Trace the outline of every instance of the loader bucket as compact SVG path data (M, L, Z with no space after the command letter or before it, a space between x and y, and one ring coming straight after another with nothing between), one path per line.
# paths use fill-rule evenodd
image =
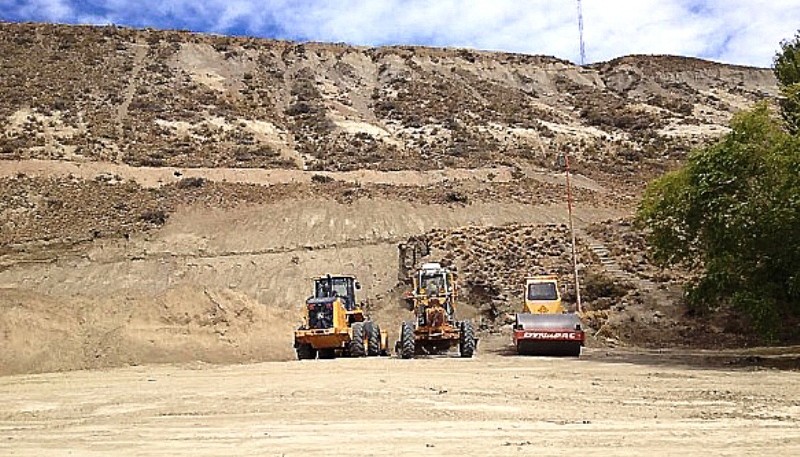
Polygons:
M575 357L579 356L584 342L585 337L580 319L576 314L535 314L523 313L516 315L516 321L514 327L514 342L520 355L557 356L570 356Z

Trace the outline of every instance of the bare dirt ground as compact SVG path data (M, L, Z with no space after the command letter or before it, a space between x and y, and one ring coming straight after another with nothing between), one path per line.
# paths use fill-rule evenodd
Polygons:
M797 455L800 450L800 373L764 367L773 356L747 353L695 352L654 352L589 349L580 360L517 357L506 354L503 340L484 342L477 359L438 358L406 361L394 358L275 362L247 365L211 366L202 364L141 366L95 371L0 377L0 454L13 456L78 455L462 455L690 455ZM799 347L781 353L793 352L796 364Z

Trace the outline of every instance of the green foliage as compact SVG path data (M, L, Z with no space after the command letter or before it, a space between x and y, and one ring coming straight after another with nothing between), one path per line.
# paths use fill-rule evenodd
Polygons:
M788 134L772 116L766 104L761 104L751 111L738 114L731 123L732 131L715 144L693 152L684 167L655 181L648 186L637 215L639 222L649 229L648 240L654 249L655 259L663 264L685 264L700 272L699 279L687 288L689 304L699 310L708 310L725 303L730 303L750 315L758 329L768 335L778 328L781 316L800 316L800 136Z
M781 107L782 114L789 130L794 133L800 133L800 83L796 83L790 86L785 86L781 88L782 97L779 102Z
M800 30L793 40L786 40L781 43L781 51L777 53L774 59L773 71L780 85L782 97L780 101L783 116L790 131L794 133L800 132Z
M774 63L773 70L776 77L782 86L788 86L793 84L800 83L800 31L798 31L793 40L785 40L781 42L781 51L777 53L774 59Z

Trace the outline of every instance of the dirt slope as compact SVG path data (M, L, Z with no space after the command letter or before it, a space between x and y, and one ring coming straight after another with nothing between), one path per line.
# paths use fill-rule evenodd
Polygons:
M363 296L371 301L375 314L392 333L405 315L392 295L397 282L398 242L431 229L483 224L566 222L563 207L549 205L491 204L448 207L375 200L341 204L317 200L299 200L227 210L212 210L194 207L177 212L160 230L122 240L97 240L79 250L58 254L49 249L32 258L24 253L11 255L0 275L4 292L0 297L0 330L5 342L0 352L0 373L56 370L148 362L201 360L211 362L285 359L292 356L291 330L299 321L300 307L310 292L309 279L324 272L346 272L356 274L364 285ZM618 216L619 210L579 207L579 221Z

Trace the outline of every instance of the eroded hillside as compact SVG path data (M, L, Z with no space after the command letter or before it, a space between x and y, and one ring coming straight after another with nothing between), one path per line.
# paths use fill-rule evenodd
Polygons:
M374 315L394 331L408 313L399 302L398 243L424 239L433 249L431 257L458 266L466 293L462 311L489 331L500 331L519 304L519 282L528 273L553 272L570 281L565 177L555 158L566 151L572 156L576 224L592 344L674 345L699 328L711 337L703 345L737 343L735 328L716 328L714 322L691 322L680 305L678 289L686 272L664 272L652 266L639 233L632 233L627 223L646 181L680 162L690 148L722 135L732 114L777 93L771 71L668 56L630 56L581 68L557 58L465 50L402 47L364 48L333 44L301 43L122 28L0 23L0 351L0 373L46 371L137 363L199 360L220 362L291 358L291 335L312 276L326 272L356 273Z
M473 167L526 161L550 166L553 152L570 151L592 172L635 172L645 166L662 167L664 159L680 157L692 145L721 133L732 113L777 92L769 70L725 65L688 58L661 56L633 56L584 67L551 57L446 49L401 47L364 48L341 45L290 42L111 27L86 27L0 23L0 157L109 161L143 166L303 168L312 170L397 169L439 169L447 167Z

